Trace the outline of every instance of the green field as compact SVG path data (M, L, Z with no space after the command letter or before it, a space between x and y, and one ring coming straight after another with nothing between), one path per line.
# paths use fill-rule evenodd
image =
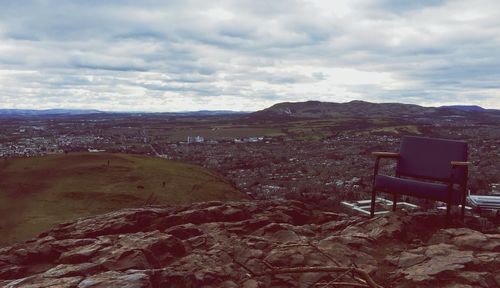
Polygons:
M370 132L374 133L378 132L383 133L390 133L399 135L400 134L409 134L407 133L416 134L423 134L417 129L419 128L415 125L401 125L397 126L392 126L375 129L374 129Z
M279 130L281 129L269 128L265 128L233 127L215 127L213 128L192 128L184 129L172 130L167 133L168 139L170 141L186 141L188 136L201 136L207 139L220 140L229 140L237 138L252 137L262 137L266 136L271 137L286 135Z
M126 207L135 207L147 204L182 203L215 200L233 200L247 198L244 194L238 191L226 180L220 176L201 167L157 158L122 154L94 153L72 153L65 155L53 155L40 157L0 160L0 231L2 235L0 245L28 239L59 223L85 216L93 215Z
M172 125L174 122L161 126L143 129L150 141L157 143L170 143L186 141L188 136L201 136L208 140L231 140L236 138L255 137L286 137L290 139L302 141L317 141L334 136L343 131L362 133L387 133L392 134L406 132L417 134L416 126L410 127L412 125L403 125L399 119L397 120L389 118L368 118L336 117L338 118L310 119L289 119L285 118L280 121L263 121L239 123L224 121L215 122L205 121L176 123L176 125ZM141 132L136 129L135 134Z

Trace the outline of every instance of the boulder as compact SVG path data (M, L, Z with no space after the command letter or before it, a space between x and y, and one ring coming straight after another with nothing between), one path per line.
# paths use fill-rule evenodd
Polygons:
M82 218L56 227L29 241L0 249L0 286L5 287L267 287L308 287L319 281L327 283L331 281L355 282L351 273L325 272L283 273L268 275L273 269L330 266L356 267L365 271L379 284L386 287L498 287L500 266L500 235L496 233L487 234L470 227L447 225L444 216L433 212L391 213L373 218L310 210L302 203L295 201L262 200L262 201L227 202L215 201L183 205L161 206L125 209L94 217Z

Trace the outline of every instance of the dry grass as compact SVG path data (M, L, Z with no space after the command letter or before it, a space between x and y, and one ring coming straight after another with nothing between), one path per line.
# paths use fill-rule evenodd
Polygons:
M25 240L61 222L84 216L93 215L126 207L135 207L144 205L152 194L156 204L167 203L184 203L213 200L233 200L245 198L244 194L238 191L226 180L220 176L201 167L157 158L120 154L94 153L76 153L65 155L57 155L9 160L3 160L0 166L0 231L3 235L0 245L14 241Z

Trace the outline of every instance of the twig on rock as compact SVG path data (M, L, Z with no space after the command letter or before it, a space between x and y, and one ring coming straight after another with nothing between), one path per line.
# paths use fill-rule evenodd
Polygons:
M316 286L322 285L324 285L320 287L339 287L343 286L350 287L357 287L370 288L370 286L363 284L354 283L350 282L339 282L329 281L331 282L323 283L317 283Z
M367 272L363 270L356 267L328 266L297 267L288 268L284 268L276 267L263 259L263 264L271 270L260 272L255 272L245 265L239 261L234 258L231 254L226 252L226 254L232 258L233 262L240 266L249 273L253 277L267 276L271 276L279 274L304 273L317 272L336 272L338 273L343 272L343 274L335 279L340 279L340 277L352 272L354 280L361 281L361 283L337 282L329 282L333 285L340 286L361 287L378 288L383 288L374 281ZM356 273L360 278L356 277Z
M335 264L339 266L341 266L341 263L334 258L330 255L311 242L308 242L308 245L312 247Z
M275 247L275 248L280 249L294 248L299 247L306 247L310 245L306 243L294 243L292 244L282 244Z
M261 273L255 273L255 276L261 276L281 274L297 273L320 272L344 272L349 271L357 274L364 280L365 280L368 287L375 288L382 288L382 286L378 285L369 275L367 272L361 269L352 267L327 266L326 266L316 266L312 267L304 267L282 268L275 268L269 271L265 271Z
M234 263L238 264L240 266L245 270L252 276L256 276L256 273L251 270L251 269L247 267L242 263L237 260L233 257L233 259Z
M275 269L275 267L271 265L268 261L264 260L263 259L264 266L265 264L268 268L273 269Z
M334 279L332 281L334 282L340 279L351 272L352 271L347 270L349 271L346 271L338 276Z

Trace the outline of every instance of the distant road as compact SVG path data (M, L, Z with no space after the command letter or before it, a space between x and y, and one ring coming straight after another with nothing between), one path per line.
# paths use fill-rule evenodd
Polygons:
M149 144L150 147L154 153L156 157L161 157L163 156L159 153L158 152L154 147L152 144Z
M168 159L167 155L165 154L161 154L156 150L152 144L149 144L149 145L151 149L154 153L156 157L158 157Z

